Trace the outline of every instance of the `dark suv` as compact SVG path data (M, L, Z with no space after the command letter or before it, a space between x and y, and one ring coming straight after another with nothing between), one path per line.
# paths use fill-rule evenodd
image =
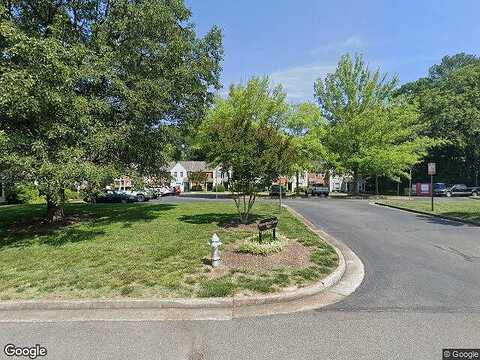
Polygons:
M464 184L456 184L451 187L447 189L446 188L445 194L447 197L458 196L478 196L480 193L480 187L468 187Z

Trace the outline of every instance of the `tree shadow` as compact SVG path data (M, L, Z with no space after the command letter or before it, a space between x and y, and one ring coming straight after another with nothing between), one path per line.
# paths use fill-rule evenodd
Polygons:
M45 209L45 205L33 206L22 206L17 209L0 209L0 216L12 210L12 215L0 218L0 249L11 247L27 247L35 244L40 245L60 246L70 243L82 242L92 240L98 236L106 234L109 225L119 224L123 227L130 227L137 222L148 222L175 208L177 204L68 204L65 209L66 221L58 224L49 224L45 222L43 217Z
M439 217L426 215L417 214L416 217L423 220L427 222L427 223L436 224L447 226L458 227L478 227L478 225L471 224L467 223L463 223L459 221L451 220ZM461 213L445 213L441 215L443 215L455 217L462 217Z
M240 226L245 225L240 223L238 214L214 213L202 213L204 214L186 215L180 216L178 219L183 222L191 224L215 224L220 227L225 228L235 228ZM251 225L255 224L255 222L264 217L259 214L249 214L249 221L247 225Z

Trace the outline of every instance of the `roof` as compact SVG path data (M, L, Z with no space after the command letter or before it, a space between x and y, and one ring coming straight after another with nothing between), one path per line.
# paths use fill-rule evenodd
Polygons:
M214 170L209 167L205 161L181 161L177 162L179 163L184 167L187 172L211 172Z

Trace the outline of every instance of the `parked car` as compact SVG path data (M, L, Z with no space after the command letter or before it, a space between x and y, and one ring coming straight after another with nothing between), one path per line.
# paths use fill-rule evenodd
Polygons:
M329 194L329 187L324 185L324 184L317 183L312 185L311 185L309 189L309 193L313 196L328 196Z
M138 202L138 197L134 195L128 194L124 192L118 191L108 191L104 194L100 195L93 198L89 198L85 199L86 202L105 203L129 203Z
M445 196L448 188L446 184L444 183L434 183L433 186L433 192L434 196Z
M280 190L281 188L282 196L286 195L287 191L286 187L282 185L272 185L270 188L269 195L272 196L280 196Z
M458 196L478 196L480 193L480 187L469 187L464 184L456 184L446 189L445 194L447 197Z
M129 195L131 195L136 196L138 202L145 202L150 200L153 196L152 193L146 190L124 190L122 191L118 191Z

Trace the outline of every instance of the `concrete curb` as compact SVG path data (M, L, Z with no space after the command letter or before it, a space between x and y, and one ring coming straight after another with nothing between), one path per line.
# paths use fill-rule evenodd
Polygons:
M227 320L248 317L289 313L318 308L338 302L353 292L362 282L364 275L363 265L358 257L345 245L317 228L306 219L288 206L284 206L312 230L333 246L338 255L339 265L333 272L319 282L305 287L292 290L285 290L280 293L247 297L243 296L236 296L224 298L190 299L139 299L125 300L121 299L77 300L38 300L16 301L0 301L0 322L21 321L71 321L106 320L126 321L133 320Z
M411 209L399 206L377 202L373 202L373 204L380 206L387 207L395 209L413 213L427 216L440 218L446 220L458 222L477 226L480 226L480 222L478 222L471 220L450 216L438 214L434 214L432 213L419 210Z

